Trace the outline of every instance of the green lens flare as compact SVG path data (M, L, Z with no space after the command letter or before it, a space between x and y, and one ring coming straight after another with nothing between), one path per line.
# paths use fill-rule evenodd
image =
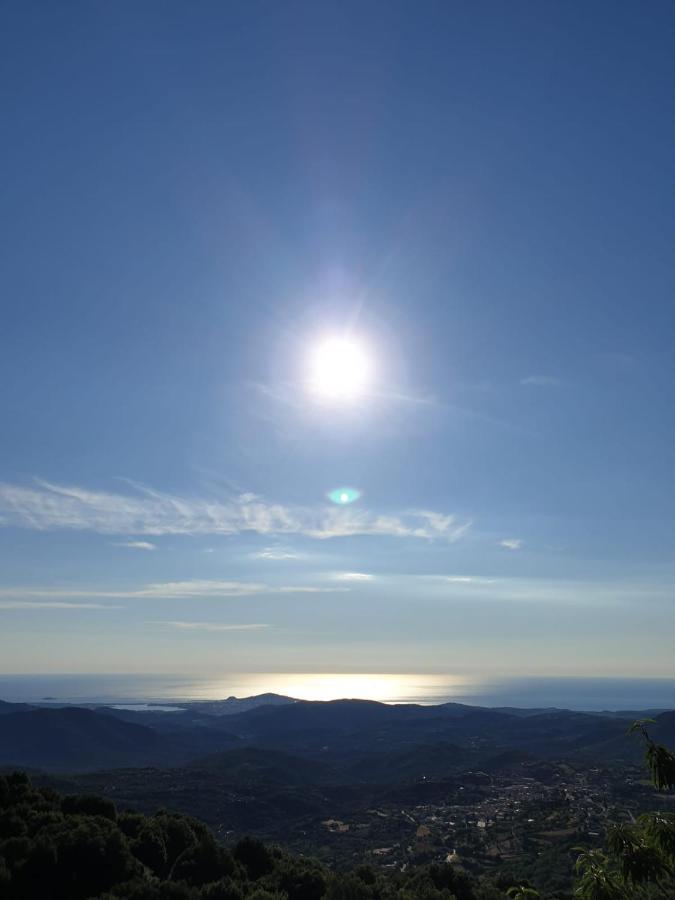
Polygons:
M357 489L346 487L342 487L334 490L328 494L328 498L334 503L338 505L347 505L357 501L362 494Z

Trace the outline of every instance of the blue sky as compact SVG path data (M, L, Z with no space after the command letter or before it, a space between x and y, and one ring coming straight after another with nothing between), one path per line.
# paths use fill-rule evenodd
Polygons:
M23 3L0 8L3 202L0 242L0 670L8 672L402 671L675 675L673 566L673 297L675 12L671 3L351 3ZM354 400L318 398L306 385L312 356L332 336L357 342L370 360L368 388ZM361 492L354 504L335 506L326 494L345 485Z

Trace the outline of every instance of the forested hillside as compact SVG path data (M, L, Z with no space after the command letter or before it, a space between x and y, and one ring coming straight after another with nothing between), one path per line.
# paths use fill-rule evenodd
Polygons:
M297 900L500 900L508 895L493 884L477 882L448 864L413 868L403 872L381 873L364 866L347 873L336 873L312 859L294 857L252 838L243 838L230 849L220 846L206 825L193 818L161 810L151 817L129 811L117 811L113 803L96 795L62 795L48 788L34 788L25 773L0 776L0 896L9 900L85 900L89 898L139 900Z

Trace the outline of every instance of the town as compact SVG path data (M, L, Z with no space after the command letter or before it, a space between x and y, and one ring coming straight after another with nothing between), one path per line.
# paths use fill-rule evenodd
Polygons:
M612 822L631 821L641 812L658 808L675 811L675 797L655 793L640 766L621 765L586 767L568 762L538 762L516 764L497 772L471 770L442 779L428 779L423 775L411 783L309 786L233 785L212 772L196 769L129 769L64 778L45 776L45 780L61 789L99 792L115 801L119 809L134 808L149 814L162 806L203 818L223 843L232 845L245 834L251 834L303 855L317 857L334 869L347 869L363 863L382 868L402 870L421 863L448 861L474 874L496 873L535 878L551 892L569 890L575 848L601 846L606 827Z

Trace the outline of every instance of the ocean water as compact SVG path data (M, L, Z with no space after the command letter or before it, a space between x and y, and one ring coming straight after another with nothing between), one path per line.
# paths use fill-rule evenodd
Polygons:
M169 705L173 702L223 699L232 696L243 697L272 692L302 699L319 700L346 698L364 698L387 702L408 702L434 704L451 701L482 706L553 707L581 710L604 710L675 709L675 678L603 678L561 677L526 678L497 680L454 674L240 673L227 673L220 676L140 675L0 675L0 699L13 702L54 703L98 703L142 706L147 703Z

